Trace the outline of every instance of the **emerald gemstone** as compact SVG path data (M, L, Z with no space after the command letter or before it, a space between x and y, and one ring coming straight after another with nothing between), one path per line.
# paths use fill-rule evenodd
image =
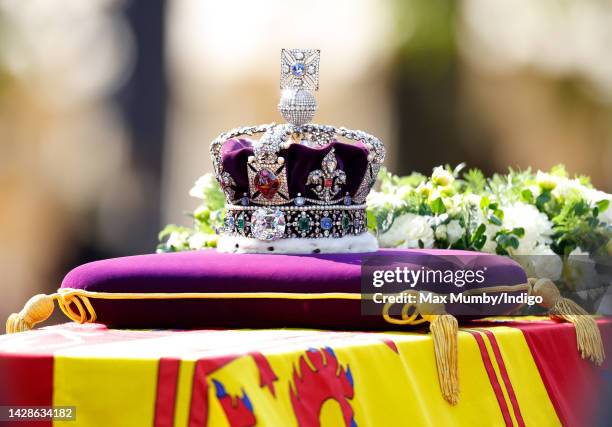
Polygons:
M350 218L348 214L344 214L342 218L342 227L345 231L346 230L350 227L351 223L351 222Z
M241 215L237 218L236 223L236 225L238 229L238 230L243 231L245 226L245 220L243 215Z
M300 216L298 220L298 227L300 231L306 232L310 230L311 222L310 223L310 218L307 216Z

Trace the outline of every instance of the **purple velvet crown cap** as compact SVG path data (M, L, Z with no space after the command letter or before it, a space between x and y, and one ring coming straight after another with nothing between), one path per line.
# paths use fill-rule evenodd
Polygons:
M339 193L342 197L348 192L350 196L354 196L368 168L368 151L363 143L358 142L349 144L334 140L325 145L314 147L298 144L290 144L288 148L281 149L278 154L285 159L289 197L294 198L300 193L303 197L318 198L306 184L309 173L314 170L320 169L324 157L333 149L338 163L337 167L346 173L346 184L342 184L342 189ZM249 181L247 169L248 158L253 155L253 141L241 138L242 139L229 139L223 145L221 151L222 164L223 170L229 173L236 183L234 189L238 196L249 192Z

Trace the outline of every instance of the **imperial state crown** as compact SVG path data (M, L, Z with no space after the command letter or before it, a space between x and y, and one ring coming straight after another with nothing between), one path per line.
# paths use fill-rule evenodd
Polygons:
M376 180L377 175L385 156L384 146L378 138L362 131L311 123L317 108L314 92L319 88L320 50L282 49L281 54L281 97L278 108L286 123L242 127L223 133L211 143L211 153L215 175L225 194L227 211L218 245L220 252L278 252L282 253L357 252L369 252L377 249L376 238L367 231L366 198Z

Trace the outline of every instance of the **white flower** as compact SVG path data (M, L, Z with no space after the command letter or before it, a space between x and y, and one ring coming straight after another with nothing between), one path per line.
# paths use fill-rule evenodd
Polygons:
M608 208L602 212L599 212L598 219L608 224L612 224L612 195L598 190L585 187L583 191L583 195L588 202L592 205L603 200L608 200L609 204Z
M598 277L594 261L589 257L589 253L578 247L568 255L564 276L567 281L574 286L575 289L583 289L591 287L598 282Z
M381 247L392 247L419 248L419 240L425 248L432 248L434 243L434 234L433 230L429 224L429 218L426 216L421 216L411 213L407 213L396 218L389 229L378 237Z
M215 189L219 186L213 174L208 173L198 178L193 187L189 190L189 195L196 198L203 199L205 198L205 196L210 189Z
M188 244L190 249L195 249L193 250L201 249L206 247L211 235L206 234L204 233L198 232L190 236L188 240Z
M459 214L462 208L464 203L463 198L464 196L460 194L456 194L448 198L443 199L443 200L447 213L452 216Z
M464 233L464 229L461 226L459 221L457 220L452 220L448 223L447 227L448 241L452 244L456 242L462 237Z
M482 199L482 196L475 194L469 193L471 194L467 194L463 195L463 202L467 205L471 205L477 207L479 207Z
M559 177L538 170L536 177L536 182L541 189L545 190L553 190L557 185L558 179Z
M408 186L402 186L397 189L397 192L395 196L399 199L405 199L406 197L407 196L414 191L412 187Z
M442 194L439 188L432 188L428 195L428 201L431 202L438 199L442 197Z
M542 188L538 185L529 185L527 187L531 193L534 198L537 198L541 193Z
M481 249L482 252L491 253L496 253L496 249L498 245L495 239L496 234L497 234L501 227L493 224L485 223L486 230L485 228L485 234L487 238L484 245Z
M166 242L166 246L169 247L180 248L184 247L188 237L189 232L185 232L173 231L168 238Z
M523 228L525 232L523 237L519 237L519 246L517 249L509 248L509 252L524 255L530 254L539 245L545 245L551 243L552 228L553 224L544 213L540 212L535 206L521 202L517 202L509 206L503 207L504 213L503 228L510 230L517 228Z
M463 235L464 231L460 224L459 220L452 220L447 224L442 224L437 227L435 231L435 238L442 240L448 240L449 244L453 244L459 240Z
M546 178L555 182L555 186L552 193L555 197L562 198L566 198L569 196L578 196L583 198L593 205L598 202L604 200L609 200L612 205L612 195L583 185L578 179L570 179L553 175L538 172L538 176L542 175L542 177L546 176ZM599 214L598 219L609 224L612 224L612 206Z
M416 191L419 195L426 197L429 197L433 189L432 183L430 182L422 182L417 186Z
M579 180L556 176L552 175L556 180L556 185L552 193L554 197L561 198L566 198L572 195L577 195L581 196L586 187L581 184Z
M446 224L442 224L438 226L437 226L435 230L435 238L441 240L446 240L448 236L447 232L447 228Z
M433 169L432 178L432 182L437 185L442 186L447 186L453 183L455 179L453 175L442 166L438 166Z
M531 250L529 254L519 255L514 255L513 257L525 270L529 277L542 278L547 278L554 281L558 280L561 276L563 268L563 261L549 246L543 245L539 245Z
M405 203L395 194L391 194L375 191L371 191L367 197L367 201L368 207L373 208L381 208L383 207L392 209L402 207Z
M437 227L445 222L448 218L449 217L447 213L442 214L428 217L428 221L429 225L433 228Z

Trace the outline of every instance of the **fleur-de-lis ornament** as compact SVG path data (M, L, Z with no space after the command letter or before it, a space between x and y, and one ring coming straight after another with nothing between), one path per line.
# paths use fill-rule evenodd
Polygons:
M342 170L337 169L337 162L334 149L332 149L324 158L321 165L322 169L316 170L309 173L306 185L314 185L313 192L322 200L328 202L334 198L341 190L341 185L346 183L346 173Z
M236 183L232 176L227 172L225 171L220 175L219 180L222 190L226 196L230 200L234 200L235 192L233 188L236 184Z

